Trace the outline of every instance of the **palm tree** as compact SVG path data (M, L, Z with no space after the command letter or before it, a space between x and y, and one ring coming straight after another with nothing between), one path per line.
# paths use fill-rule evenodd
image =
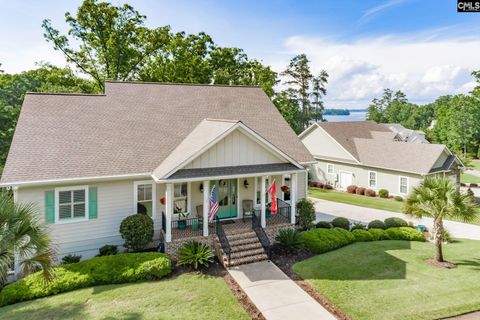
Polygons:
M427 177L419 186L415 187L407 199L405 207L405 213L418 217L432 217L434 221L434 236L436 249L435 260L439 262L444 262L442 250L443 230L443 218L458 218L466 222L471 222L476 217L476 205L471 196L461 193L453 180L447 178L433 177Z
M46 228L38 219L38 215L35 211L34 206L30 204L18 204L14 202L11 195L3 190L0 194L0 286L4 283L7 277L8 270L12 267L14 258L18 261L20 270L23 275L27 275L40 269L43 270L43 277L46 281L50 281L53 277L53 267L55 252L51 247L51 243Z

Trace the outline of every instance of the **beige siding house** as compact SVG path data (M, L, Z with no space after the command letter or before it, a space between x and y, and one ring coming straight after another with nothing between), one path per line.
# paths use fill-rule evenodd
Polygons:
M428 175L447 175L459 183L459 169L464 165L443 145L406 142L387 126L368 121L350 122L315 123L298 136L317 161L310 172L313 180L330 184L339 189L344 190L350 185L356 185L376 190L387 189L391 195L398 195L405 196Z
M106 244L122 245L123 241L119 233L120 222L127 216L138 213L150 215L154 222L154 241L163 244L168 252L174 255L177 247L186 240L195 239L219 246L217 251L237 257L237 264L264 257L265 239L260 239L264 233L271 239L279 226L287 226L295 222L295 205L298 200L305 197L307 180L306 167L315 162L311 155L260 88L239 86L183 85L150 83L107 82L104 95L50 94L31 93L26 95L0 186L14 189L15 201L35 204L41 219L48 227L60 256L71 253L78 254L85 258L98 254L98 248ZM258 237L259 248L252 252L240 252L228 244L228 236ZM271 200L265 190L276 180L279 211L273 215L267 206ZM210 209L209 196L214 185L219 205L217 218L212 224L207 220ZM288 186L288 192L281 192L282 185ZM219 242L216 237L218 233L223 234Z

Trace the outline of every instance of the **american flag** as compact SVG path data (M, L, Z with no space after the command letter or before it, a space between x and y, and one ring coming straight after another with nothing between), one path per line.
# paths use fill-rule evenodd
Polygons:
M209 222L213 222L214 219L216 214L217 214L219 208L219 204L217 201L217 197L215 189L215 184L212 188L209 200L210 200L210 207L209 218Z

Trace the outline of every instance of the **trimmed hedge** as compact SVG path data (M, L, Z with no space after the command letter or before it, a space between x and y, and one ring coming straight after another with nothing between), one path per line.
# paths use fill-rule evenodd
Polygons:
M356 193L356 189L359 188L355 185L351 185L349 186L348 186L346 190L347 192L352 194Z
M361 223L356 223L351 227L351 231L358 229L362 230L366 230L366 226Z
M171 260L167 255L160 253L127 253L115 255L97 257L79 262L65 265L61 265L55 268L55 279L45 285L40 271L4 287L0 293L0 306L57 294L77 289L99 285L116 284L159 279L167 275L171 272Z
M400 227L404 227L408 226L408 224L404 219L396 217L392 217L390 218L386 218L384 221L385 225L387 229L389 228Z
M145 248L148 244L152 240L154 232L154 224L152 218L144 214L135 214L129 216L122 220L119 231L122 237L125 241L124 247L131 250L135 251L139 251Z
M319 228L314 230L304 231L300 233L300 236L303 240L305 247L310 251L317 254L326 252L334 250L347 245L355 241L355 238L352 233L346 230L340 228L328 229L323 229Z
M376 194L375 190L371 189L366 189L365 192L365 196L371 197L375 197L376 195Z
M337 217L331 221L332 226L334 227L341 228L346 230L350 230L350 222L347 218L341 217Z
M379 220L372 220L368 225L368 229L386 229L385 223L383 221Z
M316 223L316 228L318 228L331 229L332 227L331 223L326 221L320 221Z
M426 240L425 235L421 232L415 229L408 227L393 227L395 228L390 228L386 230L387 236L388 234L389 239L394 240L422 241L421 242L427 241Z
M360 229L356 229L352 231L353 236L354 234L355 240L355 241L360 242L372 241L374 240L372 234L365 230Z
M359 195L365 195L366 188L362 187L357 187L355 191L356 194Z
M378 192L379 197L382 198L388 198L389 196L389 191L386 189L380 189Z
M404 200L403 197L397 195L397 196L394 197L394 200L400 202L402 202Z
M373 241L385 240L389 240L390 239L386 231L386 230L381 229L377 229L373 228L375 229L369 229L368 231L371 235L373 239Z

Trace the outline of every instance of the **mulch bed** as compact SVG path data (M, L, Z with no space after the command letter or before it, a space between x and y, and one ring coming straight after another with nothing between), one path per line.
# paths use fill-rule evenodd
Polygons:
M458 266L454 264L446 261L442 262L439 262L434 259L430 258L432 259L429 259L425 260L425 262L431 265L442 268L451 269L455 268Z
M278 267L289 277L306 292L339 320L351 320L351 318L319 292L307 282L302 279L293 272L291 268L296 263L314 256L315 255L311 253L306 251L299 251L293 254L285 254L280 251L273 249L272 254L271 260Z
M190 273L203 274L212 276L217 277L222 277L227 285L241 305L245 310L249 316L253 320L265 320L264 316L263 316L259 310L248 297L246 294L236 282L230 275L220 262L219 262L216 257L214 261L208 268L204 268L198 271L197 271L190 267L184 266L174 266L172 272L169 276L177 276L186 273Z

